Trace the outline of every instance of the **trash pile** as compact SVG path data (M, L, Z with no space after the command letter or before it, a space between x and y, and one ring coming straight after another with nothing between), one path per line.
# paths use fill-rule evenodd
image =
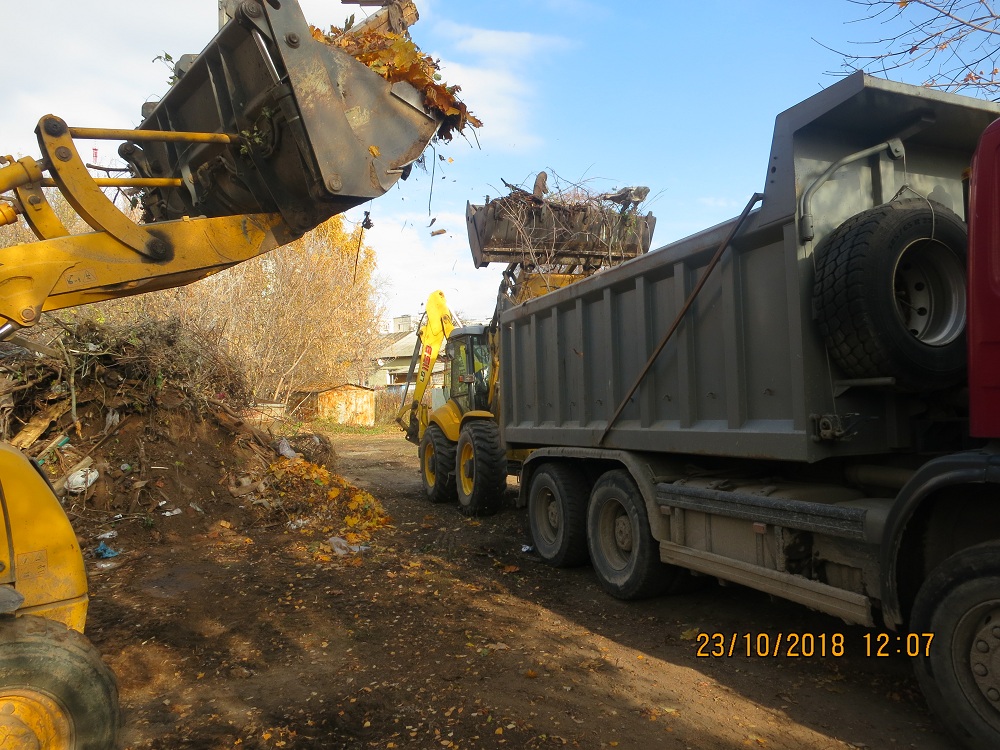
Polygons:
M350 545L360 545L389 520L376 500L332 473L337 458L327 437L320 435L275 436L252 425L249 391L241 373L218 347L172 320L115 328L89 320L32 331L32 338L0 343L0 435L40 464L77 527L91 525L84 533L102 541L92 554L102 559L117 555L110 537L96 535L99 530L131 520L150 530L162 519L178 516L183 523L222 515L242 528L300 524L307 534L336 532Z
M345 479L324 467L301 458L290 458L282 456L268 468L272 478L271 489L278 503L289 513L288 528L299 531L306 536L319 536L326 539L313 548L314 556L323 561L329 561L331 555L341 556L364 551L374 532L391 524L391 519L382 506L370 493L353 486Z
M165 496L163 474L178 473L183 465L179 440L180 415L194 425L214 417L217 424L234 432L242 421L235 409L249 401L246 385L236 367L221 352L182 328L179 321L149 322L119 330L87 318L73 324L59 323L32 332L32 339L19 338L0 344L0 437L37 461L57 492L106 511L130 514L154 511L169 504L175 510L177 503ZM174 445L168 453L152 447L163 444Z

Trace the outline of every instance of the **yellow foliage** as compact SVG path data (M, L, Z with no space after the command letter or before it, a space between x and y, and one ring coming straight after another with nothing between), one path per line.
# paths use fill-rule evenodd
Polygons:
M327 534L334 529L350 544L357 544L370 540L373 533L391 523L391 519L377 499L367 492L350 484L344 477L329 472L326 468L300 458L292 459L281 457L269 467L275 489L282 497L286 510L303 510L301 533L310 534L317 530Z
M459 86L449 86L442 82L437 62L428 55L424 54L408 36L380 30L375 30L359 27L345 31L336 27L331 27L329 35L314 27L310 28L315 39L344 51L390 82L406 81L423 94L425 107L439 113L444 118L438 132L439 137L446 141L451 140L453 131L462 132L466 126L481 127L483 123L469 111L464 103L457 98L457 93L461 90Z

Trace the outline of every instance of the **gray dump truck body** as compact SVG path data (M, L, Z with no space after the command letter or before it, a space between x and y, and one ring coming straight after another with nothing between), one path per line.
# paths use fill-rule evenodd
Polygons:
M880 381L851 380L833 364L813 323L814 250L842 221L911 189L964 216L963 178L982 130L1000 114L999 105L854 74L777 116L762 203L749 217L682 322L601 444L616 449L814 462L832 456L866 455L914 449L914 428L908 412L908 396ZM596 446L619 405L735 220L670 244L600 274L506 311L501 320L502 430L508 446ZM865 151L836 169L824 176L839 161Z
M999 252L982 239L996 208L998 133L999 105L872 79L857 73L777 116L763 197L756 195L740 217L509 309L500 315L499 419L509 470L517 472L535 549L542 561L561 568L589 561L603 590L623 600L676 592L707 578L749 586L858 624L908 630L882 639L910 657L929 705L968 749L1000 748L1000 631L1000 444L974 444L968 431L966 301L978 317L990 307L966 281L967 252L978 262ZM969 186L972 232L966 232L964 173L977 156ZM973 359L973 373L995 384L996 366Z

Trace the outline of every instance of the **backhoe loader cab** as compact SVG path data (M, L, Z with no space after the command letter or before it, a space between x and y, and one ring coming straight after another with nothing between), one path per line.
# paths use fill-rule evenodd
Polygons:
M449 339L446 349L448 376L446 398L454 402L460 416L473 411L491 411L489 400L489 371L491 358L486 327L479 325L455 329Z

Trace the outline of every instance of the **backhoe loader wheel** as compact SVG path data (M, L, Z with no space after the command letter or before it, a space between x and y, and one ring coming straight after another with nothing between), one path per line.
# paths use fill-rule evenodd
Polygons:
M432 424L427 427L419 445L419 455L423 487L427 497L432 503L447 503L454 502L456 498L456 482L454 473L456 449L455 444L451 442L437 425Z
M459 509L466 516L491 515L499 510L506 485L506 457L501 441L497 423L484 419L467 423L462 429L458 443L456 468Z
M117 747L121 721L115 677L96 650L84 636L53 621L33 616L0 618L0 738L4 747L37 748L44 750L104 750Z
M553 462L545 465L537 470L531 479L528 501L528 515L532 539L537 552L544 562L555 567L570 567L585 564L588 559L586 523L586 509L589 492L587 484L580 475L567 465Z

